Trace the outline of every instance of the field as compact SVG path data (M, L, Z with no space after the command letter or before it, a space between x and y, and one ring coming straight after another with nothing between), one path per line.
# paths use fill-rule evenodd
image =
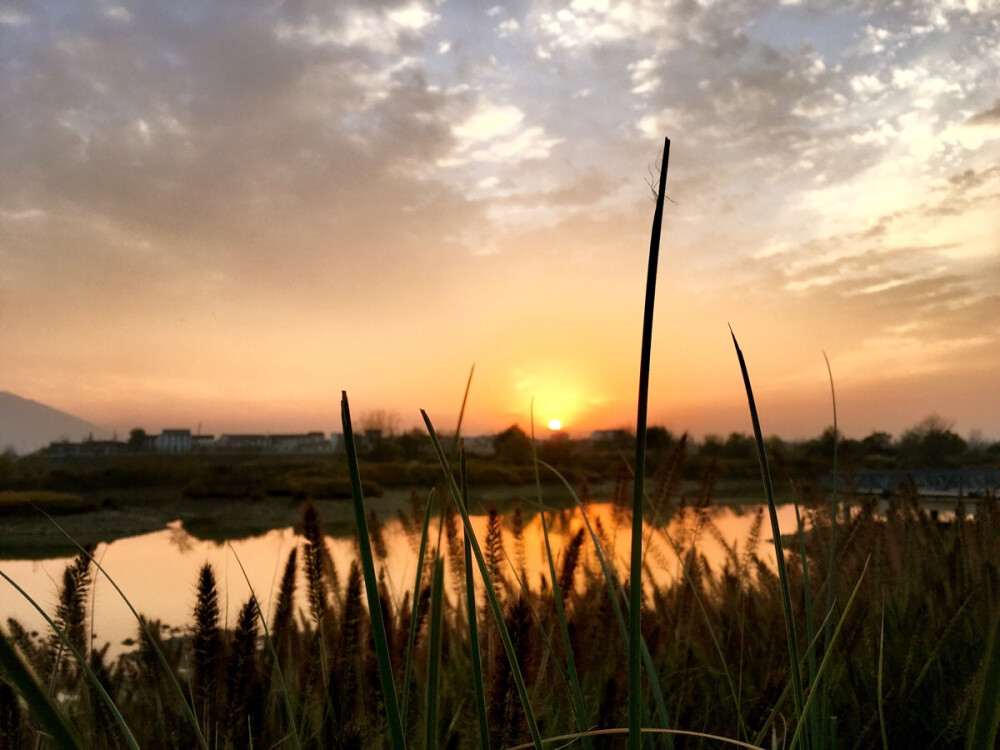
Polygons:
M808 568L797 551L788 553L788 578L808 695L828 701L810 715L829 746L854 747L892 746L965 747L979 686L985 634L992 628L998 581L997 508L993 501L980 502L974 517L945 524L931 520L912 495L896 495L885 515L861 505L837 528L835 577L824 576L832 529L826 505L802 509L811 531L803 537ZM89 660L140 747L195 747L199 740L183 709L191 704L203 736L212 747L284 747L383 747L387 739L384 702L359 564L336 572L325 554L321 520L313 505L305 505L302 544L288 559L281 603L272 611L266 639L251 600L234 631L221 630L213 571L206 569L198 583L198 607L187 637L162 641L155 623L139 636L139 649L111 664L96 651ZM643 635L663 695L660 707L652 682L646 683L645 725L675 727L766 746L788 747L796 726L778 577L765 561L764 514L759 514L751 537L732 549L723 570L712 570L698 553L699 543L716 535L709 512L711 485L695 506L681 506L669 476L660 476L649 512L682 518L682 532L669 542L658 525L647 540L647 591L643 605ZM563 549L553 579L518 580L523 548L521 513L494 516L482 547L540 732L552 736L578 730L555 596L558 590L588 728L626 726L625 643L618 618L627 609L622 589L611 594L596 552L614 545L610 529L597 524L592 538L567 509L549 514L553 545ZM427 544L419 596L393 600L381 581L378 590L395 685L406 705L406 736L418 746L430 730L441 747L476 747L479 741L461 523L454 507L435 502L428 507L434 516L444 512L443 539L421 538L422 507L406 510L413 548ZM126 746L121 730L60 640L50 635L32 636L8 622L11 641L50 694L78 696L61 707L86 747ZM489 745L503 747L532 739L501 639L476 574L476 620ZM83 556L67 571L56 621L82 654L87 651L87 589L98 572ZM34 722L5 685L4 748L33 745ZM671 585L651 585L654 567L676 567L683 560L684 575ZM823 633L825 586L831 589L836 641ZM427 726L433 664L439 669L434 726ZM674 747L721 747L707 740L675 737ZM627 484L613 493L627 527ZM593 737L595 747L621 747L621 737ZM373 560L381 560L378 526L371 526ZM807 611L805 570L810 572L812 607ZM435 588L434 570L440 565L449 573ZM819 673L827 637L831 638L830 658ZM291 608L297 586L302 609ZM818 638L815 651L804 650L810 638ZM183 684L183 701L172 682Z

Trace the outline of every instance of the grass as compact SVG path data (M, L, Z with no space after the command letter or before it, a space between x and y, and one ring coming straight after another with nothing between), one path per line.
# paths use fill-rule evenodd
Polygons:
M837 549L838 574L831 584L838 608L815 680L828 684L832 714L837 716L841 748L883 746L883 731L889 746L965 747L991 733L996 656L985 658L982 634L994 629L1000 567L996 536L1000 513L993 500L980 504L975 519L940 525L919 508L915 497L900 494L884 514L857 507ZM647 575L643 607L647 670L662 679L662 700L671 728L727 737L754 745L769 745L771 712L787 721L786 748L799 726L799 747L811 731L808 722L796 721L790 689L787 642L770 634L785 632L780 584L763 546L753 550L746 540L721 568L706 568L697 551L714 525L710 495L708 505L684 506L672 497L670 512L678 556L655 534L646 552L654 572L661 560L686 572L672 582L655 584ZM332 630L324 635L329 661L329 692L315 673L317 663L309 647L319 632L308 612L293 615L279 641L276 610L268 621L272 638L255 638L244 702L266 721L254 731L254 747L304 747L378 747L388 738L376 654L359 572L321 570ZM432 725L427 710L431 687L436 684L437 736L441 747L480 747L483 741L477 696L482 698L493 748L532 740L492 609L474 611L480 648L474 652L469 635L469 602L440 587L439 616L434 611L433 567L452 570L445 548L415 595L397 601L376 583L396 685L401 687L407 661L411 662L410 706L404 733L409 745L422 746ZM563 601L563 615L579 673L581 699L595 729L628 728L624 643L614 612L628 599L616 583L610 588L601 560L612 566L613 528L591 515L591 529ZM544 642L560 629L550 572L522 590L497 585L494 591L542 740L579 731L572 697ZM158 645L171 673L184 685L195 638L162 643L152 623L141 650L94 669L142 748L192 745L198 741L146 640ZM48 637L33 637L8 623L6 642L83 746L93 746L86 738L119 734L98 702L91 702L81 670L72 660L53 670L56 647ZM826 559L830 533L827 505L804 506L806 556L815 563ZM584 519L579 509L550 512L553 558L560 563ZM788 587L796 626L804 629L804 584L798 552L788 553ZM222 631L219 670L226 675L238 660L237 631ZM22 698L21 747L42 727L44 709L28 711ZM644 728L662 726L652 692L644 693ZM743 679L737 703L728 687L721 660ZM807 687L801 716L807 716L823 694ZM509 514L499 544L511 551L516 545ZM415 547L422 536L423 506L411 518ZM619 735L590 736L597 750L624 738ZM220 680L218 705L228 705L233 687ZM692 747L690 736L643 733ZM4 678L23 696L22 684L5 665ZM815 601L818 640L824 638L821 605ZM473 654L483 655L481 677L474 676ZM437 657L431 647L433 628L441 638ZM302 550L298 550L299 577L304 574ZM438 678L426 679L439 659ZM741 721L746 722L750 738L742 737ZM556 578L569 581L556 564ZM627 526L627 504L620 507Z
M78 495L69 493L38 490L5 490L0 492L0 516L36 516L40 507L52 515L61 515L94 511L98 509L99 505L96 501L84 498Z
M746 362L733 336L747 395L772 537L770 553L758 545L763 514L744 543L729 542L712 518L717 473L709 464L694 504L676 497L676 480L688 456L683 439L658 463L667 473L647 478L645 436L653 302L669 145L666 141L653 224L641 353L635 461L618 474L608 525L592 514L586 494L561 477L575 505L558 511L545 504L537 456L534 463L535 497L545 568L531 581L522 567L525 521L516 509L505 532L500 512L492 511L484 546L478 542L470 515L470 466L458 440L447 454L429 416L421 411L439 468L434 491L405 518L419 556L413 586L394 593L387 580L381 522L369 510L346 393L342 399L342 417L358 557L345 573L334 567L317 507L303 505L303 540L289 555L270 623L252 589L232 630L220 624L215 572L207 565L200 572L188 636L164 641L160 626L139 616L139 649L111 661L89 642L85 592L94 560L85 549L68 569L50 635L33 634L11 619L0 634L0 747L261 748L474 748L578 746L602 750L626 743L634 750L661 739L665 747L826 748L908 747L973 748L994 746L1000 720L1000 510L994 498L983 498L971 520L960 507L953 523L941 523L921 509L914 488L902 486L883 511L857 499L851 516L838 520L839 500L811 487L796 510L796 545L784 547L768 460ZM709 565L700 545L707 536L722 544L722 566ZM631 527L627 565L616 556L616 532ZM442 499L435 546L429 546L435 498Z

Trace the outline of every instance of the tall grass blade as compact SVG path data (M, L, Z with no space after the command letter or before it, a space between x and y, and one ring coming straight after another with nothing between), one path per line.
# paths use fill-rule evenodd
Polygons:
M390 660L388 640L378 595L378 586L368 529L367 518L362 495L360 473L347 395L345 390L342 394L342 424L351 482L352 493L359 538L359 549L364 576L370 619L391 743L394 750L405 750L405 735L398 706Z
M802 717L804 701L801 677L799 666L799 653L791 605L790 590L772 483L765 451L763 438L749 376L744 357L734 333L731 332L746 391L771 524L777 563L788 646L793 694L798 720Z
M423 568L425 556L434 495L433 489L429 494L425 509L420 539L411 609L411 614L405 658L401 719L404 729L407 725L408 705L409 701L413 653L414 648L417 624L417 609L419 605Z
M290 735L296 750L302 750L296 726L296 718L291 704L289 692L285 684L277 651L273 640L270 634L264 614L249 578L241 561L232 545L227 543L229 548L233 555L248 586L250 594L256 608L257 615L261 623L265 641L269 648L273 662L289 724Z
M461 430L467 403L475 368L475 363L473 363L470 369L459 412L455 433L452 449L452 453L456 454L459 448L461 437Z
M543 461L539 461L540 465L552 472L564 485L580 512L585 525L592 540L605 581L610 601L618 623L622 638L627 650L628 630L624 615L619 605L618 592L621 592L623 601L627 601L627 594L618 577L617 572L611 563L597 533L593 528L581 500L567 479L553 466ZM644 638L640 640L643 662L653 695L659 721L663 728L669 729L670 723L663 694L650 652ZM662 734L668 749L673 750L674 746L671 734Z
M122 733L128 746L134 750L138 750L137 741L117 707L92 669L88 661L78 650L65 633L34 599L12 579L4 572L0 570L0 577L4 578L26 600L38 611L59 638L64 646L71 652L104 702Z
M490 750L487 715L486 692L481 661L480 644L478 634L478 613L475 591L472 563L471 541L463 526L464 557L466 585L465 589L470 651L482 750ZM460 474L462 502L467 511L469 500L466 453L463 443L461 450Z
M834 645L841 631L863 581L870 561L870 556L866 561L858 580L845 606L842 614L832 634L832 638L825 651L824 656L819 667L819 675L824 675L831 661ZM796 729L789 744L789 750L794 750L806 724L807 716L819 691L814 689L810 693L800 714ZM987 747L985 745L976 747Z
M828 546L827 577L832 583L834 573L839 505L838 498L838 448L839 438L838 417L834 381L828 356L823 352L824 360L826 364L830 383L833 419L833 431L832 468L834 480L831 489L831 495L829 507L830 525ZM828 679L824 678L822 685L821 715L829 722L828 732L833 733L832 720L829 716L830 706L830 688ZM825 607L827 612L831 612L833 605L833 589L832 584L827 587ZM824 633L824 643L829 643L831 635L829 624ZM830 739L832 745L832 735Z
M534 746L539 750L542 748L542 741L512 640L504 619L501 606L481 549L475 536L467 509L462 504L460 491L440 442L429 417L424 410L420 410L447 483L459 511L483 580L485 589L507 656Z
M425 750L437 750L440 743L438 720L438 695L440 684L441 654L443 622L443 609L442 605L443 595L444 563L439 551L435 558L432 578L430 631L425 700Z
M543 532L544 547L549 568L553 599L570 683L572 705L578 727L581 732L586 732L589 727L581 688L565 614L563 602L563 594L560 584L560 577L557 573L552 552L543 498L534 428L533 402L531 412L531 443L540 518ZM592 744L589 737L582 737L585 750L591 750Z
M966 745L968 750L995 747L1000 725L1000 609L995 616L981 670L980 682L973 709L971 725Z
M669 159L670 139L665 137L650 243L645 296L640 362L636 433L635 476L633 498L630 573L628 664L629 684L629 750L640 750L641 744L640 728L642 721L641 638L642 566L642 522L643 514L646 431L652 330L657 270L665 191Z
M58 748L83 750L83 746L75 731L49 695L41 688L4 633L0 630L0 671L4 678L22 697L44 733L51 737Z
M885 621L884 593L883 598L880 627L877 682L877 697L880 728L883 750L888 750L888 742L885 719L884 706L883 681L884 649Z
M49 514L43 509L37 506L37 510L41 513L82 553L87 555L91 562L109 582L124 602L138 623L149 645L152 649L163 667L169 682L181 705L186 718L193 730L201 748L205 750L209 750L209 745L201 730L200 725L187 698L185 691L181 686L169 663L149 629L146 620L138 612L125 594L115 581L102 566L99 561L82 546Z
M795 492L793 486L793 505L795 513L797 536L803 576L803 596L805 604L805 615L806 637L807 643L813 642L816 634L813 613L813 602L811 593L809 569L804 529ZM824 737L820 730L821 720L821 715L826 697L826 693L821 684L817 683L816 651L810 647L807 651L807 662L810 690L819 690L820 696L810 712L810 721L811 737L814 742L818 743L817 748L824 747Z

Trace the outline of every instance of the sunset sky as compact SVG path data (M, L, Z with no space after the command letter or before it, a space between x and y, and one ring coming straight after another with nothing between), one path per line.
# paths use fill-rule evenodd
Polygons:
M480 434L527 421L533 396L538 430L556 418L573 434L634 424L641 320L655 172L664 135L672 142L654 335L650 422L697 434L750 430L729 324L738 336L755 383L764 431L791 438L816 435L832 421L824 350L835 375L841 428L853 437L881 428L897 434L931 413L1000 438L1000 2L975 2L715 2L430 2L74 2L0 2L0 387L119 431L202 426L202 432L339 430L339 393L346 388L356 417L379 408L397 412L402 427L415 426L424 407L443 430L454 424L469 368L475 362L466 431Z

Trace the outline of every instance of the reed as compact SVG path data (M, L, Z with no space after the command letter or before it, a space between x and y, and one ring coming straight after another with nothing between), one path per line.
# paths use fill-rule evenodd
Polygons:
M352 488L353 500L358 531L359 549L365 581L372 631L378 663L378 670L391 743L394 750L406 750L405 734L398 706L385 627L377 597L377 582L362 492L362 488L348 400L345 391L342 395L342 422Z
M646 285L640 360L634 474L630 571L628 672L629 676L629 750L640 750L641 742L640 730L642 723L641 634L642 572L642 548L646 427L648 407L649 374L656 281L662 219L671 140L667 138L664 143L651 237Z

